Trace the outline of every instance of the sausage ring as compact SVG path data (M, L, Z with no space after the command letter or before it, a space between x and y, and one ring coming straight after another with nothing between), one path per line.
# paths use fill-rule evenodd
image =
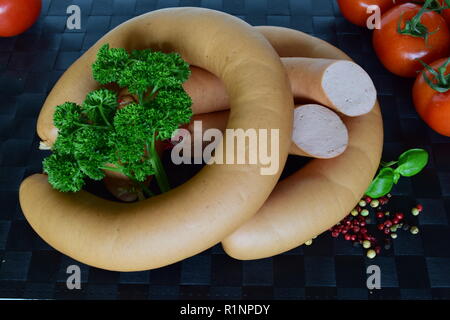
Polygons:
M255 165L209 165L185 184L166 193L138 203L129 204L110 202L83 191L73 194L61 193L51 188L45 175L38 174L29 177L21 184L19 197L22 210L33 229L49 244L63 253L81 262L100 268L117 271L134 271L152 269L171 264L196 254L218 243L258 211L273 190L284 166L291 142L293 115L293 99L288 79L279 57L268 41L257 31L241 20L224 13L200 8L170 8L151 12L127 21L104 36L66 71L55 86L46 101L38 121L38 135L50 146L58 134L52 124L52 115L56 105L69 101L80 103L88 93L98 87L91 76L87 76L100 46L106 43L129 50L148 48L167 52L176 51L189 63L210 71L223 81L230 96L231 114L228 128L279 130L279 169L275 175L261 175L261 170L266 166L259 162Z

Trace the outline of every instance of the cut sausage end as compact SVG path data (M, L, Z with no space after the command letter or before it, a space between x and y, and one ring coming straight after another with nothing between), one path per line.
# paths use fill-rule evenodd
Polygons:
M294 111L293 143L300 149L313 157L326 159L335 157L343 153L346 149L348 144L349 138L347 129L344 123L336 113L323 106L314 104L310 104L297 107Z
M365 70L355 63L348 61L337 61L329 66L323 75L322 84L325 93L332 104L335 108L345 115L353 117L362 115L371 111L375 105L377 96L376 89L372 80Z

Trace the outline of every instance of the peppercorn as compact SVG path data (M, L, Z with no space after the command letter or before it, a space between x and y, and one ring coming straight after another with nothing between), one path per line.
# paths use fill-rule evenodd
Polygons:
M375 250L376 254L380 254L381 252L381 247L380 246L376 246L374 250Z
M419 204L415 207L421 212L423 210L423 206L420 204Z
M376 251L372 249L371 249L367 251L367 254L366 254L369 259L372 259L376 257Z
M400 212L398 213L396 213L395 216L396 219L401 220L404 218L404 214Z
M378 224L377 226L378 230L382 231L384 228L384 224Z
M386 211L385 214L385 216L390 216L390 212L388 211Z
M418 234L419 232L419 228L416 226L412 226L410 230L411 233L414 234Z
M358 216L359 213L358 210L354 209L351 211L351 215L354 216Z
M348 234L345 234L344 238L346 241L350 241L351 239L351 235L347 233Z
M396 232L398 228L397 225L394 225L390 227L390 231L392 232Z
M358 238L357 237L356 235L351 235L351 240L354 241Z
M379 200L375 199L376 200L372 200L370 203L370 205L372 208L376 208L378 207L380 203Z
M378 219L382 219L384 216L384 212L379 211L379 212L376 213L376 216Z
M353 230L354 233L356 233L360 232L360 227L356 226L354 226L352 230Z
M361 214L364 218L365 217L369 215L369 211L367 209L363 209L361 212Z
M397 234L395 233L391 233L391 237L392 239L396 239L397 238Z
M305 242L306 247L307 246L310 246L313 242L313 240L309 240Z
M420 210L419 209L415 207L416 208L412 208L411 212L413 216L418 216L420 214Z
M386 227L386 229L385 227L383 231L386 235L391 233L391 232L390 228Z
M395 218L393 220L392 218L392 222L394 225L398 225L400 221L399 219Z
M393 225L393 224L391 220L386 220L384 223L385 226L389 228Z
M367 240L364 240L362 244L365 249L369 249L371 246L371 242Z
M361 207L365 207L367 204L365 200L362 200L357 204Z

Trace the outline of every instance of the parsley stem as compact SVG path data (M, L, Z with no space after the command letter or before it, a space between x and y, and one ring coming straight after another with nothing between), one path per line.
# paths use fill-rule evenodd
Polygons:
M104 121L107 125L107 126L111 127L111 123L109 122L104 113L103 107L104 106L100 105L98 107L100 114Z
M104 129L108 129L108 127L104 126L93 125L91 124L86 124L75 122L74 124L80 127L88 127L93 128Z
M170 190L170 185L167 176L155 147L156 138L155 133L150 141L150 145L149 147L147 143L147 147L149 151L150 156L150 160L155 170L155 176L159 187L162 193L164 193Z
M121 166L117 165L119 167L101 166L100 169L107 170L124 174L126 176L135 184L139 186L149 197L154 196L154 194L144 183L137 180L132 176L125 174L122 169Z

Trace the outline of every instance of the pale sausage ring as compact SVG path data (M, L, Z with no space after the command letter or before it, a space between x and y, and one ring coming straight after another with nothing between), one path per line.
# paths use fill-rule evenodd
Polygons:
M374 109L368 114L355 118L343 117L349 132L349 143L346 151L338 157L330 160L312 160L305 167L278 184L260 211L230 236L222 242L225 251L234 258L245 260L269 257L292 249L311 239L333 226L351 211L361 198L377 171L380 161L383 143L383 124L378 102ZM281 57L303 57L352 60L340 50L326 42L298 31L274 27L256 27L271 43Z
M118 271L136 271L156 268L176 262L196 254L218 243L253 215L263 204L275 186L284 166L291 142L293 115L293 99L286 73L277 54L265 38L243 21L229 15L215 11L197 8L175 8L155 11L129 20L107 34L70 67L57 83L49 96L39 117L38 134L47 143L55 140L56 134L52 122L54 107L67 101L81 103L87 93L98 87L90 75L90 67L100 46L105 43L129 50L147 48L178 52L190 63L212 72L225 83L231 102L231 117L227 128L279 129L279 157L280 168L276 175L260 175L262 164L252 165L209 165L185 184L164 194L138 203L128 204L106 201L84 191L74 194L61 193L51 188L45 175L34 175L26 179L20 187L20 203L25 216L35 231L54 248L79 261L100 268Z

